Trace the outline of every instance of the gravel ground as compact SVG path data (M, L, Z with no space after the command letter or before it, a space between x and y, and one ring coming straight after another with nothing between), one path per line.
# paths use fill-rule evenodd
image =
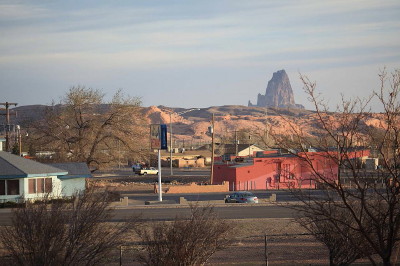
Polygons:
M206 265L265 265L265 234L267 234L267 252L269 265L324 265L329 264L327 251L323 245L318 242L310 235L300 235L307 232L297 224L290 219L248 219L244 220L230 220L236 227L232 230L233 238L232 244L224 250L219 251L212 256ZM140 265L133 260L138 251L134 247L130 247L123 251L123 265ZM119 263L119 254L115 256L112 265Z
M291 219L247 219L233 221L236 225L235 233L235 240L232 246L225 250L216 253L210 260L209 265L221 264L222 265L231 265L235 264L240 265L265 265L266 255L267 254L269 265L279 265L308 264L316 265L329 263L326 259L328 254L325 248L310 235L300 235L307 232ZM265 253L265 234L267 237L267 249Z
M208 265L265 265L265 234L267 234L267 252L269 265L324 265L329 264L328 257L328 252L324 246L309 235L301 235L307 233L305 230L291 219L246 219L244 220L229 220L234 224L235 228L232 232L234 240L229 248L219 251L209 260ZM98 186L113 187L118 191L134 191L137 193L151 193L153 189L153 185L148 183L151 178L147 177L148 180L134 180L137 182L124 178L104 178L93 180ZM127 248L123 253L123 265L139 265L133 260L137 250ZM113 261L119 261L119 253L117 256Z

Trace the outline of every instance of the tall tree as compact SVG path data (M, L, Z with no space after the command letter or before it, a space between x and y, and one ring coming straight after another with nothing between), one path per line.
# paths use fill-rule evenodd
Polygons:
M72 87L64 97L61 105L54 105L47 110L45 118L41 122L34 125L33 138L36 144L43 150L55 151L54 160L85 162L95 170L101 167L143 155L143 151L147 141L146 134L148 130L144 121L140 108L141 103L139 98L134 98L126 96L119 90L108 104L104 100L104 94L99 90L82 87Z
M307 77L301 76L305 91L316 109L315 123L318 127L315 138L311 138L290 121L292 138L284 137L277 134L272 135L279 146L287 149L303 160L304 169L310 169L312 182L322 189L323 195L314 196L307 191L293 187L292 191L304 204L293 207L299 211L299 221L327 245L331 253L331 264L346 264L360 257L367 257L372 264L390 265L396 260L397 254L396 248L399 243L400 225L400 106L399 102L400 78L400 71L396 70L390 77L384 70L380 75L381 86L372 96L364 99L343 100L335 112L330 112L326 103L317 92L315 82L311 82ZM379 168L366 161L355 159L355 152L359 153L357 157L369 155L371 150L371 156L379 158ZM383 113L372 113L369 108L369 102L376 98L381 104ZM315 147L322 155L317 157L307 152L309 147ZM320 167L327 161L332 162L329 170ZM337 253L337 243L342 243L346 248ZM380 128L371 127L371 123ZM303 183L310 180L298 180Z

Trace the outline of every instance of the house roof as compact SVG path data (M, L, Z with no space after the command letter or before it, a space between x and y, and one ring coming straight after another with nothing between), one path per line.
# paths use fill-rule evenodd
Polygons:
M235 153L236 149L236 144L215 144L215 146L214 146L216 150L221 150L230 151L233 153ZM240 152L249 148L249 144L237 144L238 152ZM211 144L206 144L196 149L199 150L207 150L211 149ZM250 144L250 147L255 147L261 149L259 150L263 150L262 148L255 144Z
M53 163L48 165L50 165L57 168L62 169L68 172L68 174L60 176L58 177L61 179L82 178L88 178L92 177L91 173L86 163L80 162L82 163L75 163L71 162L69 163Z
M0 178L12 178L35 177L40 176L67 175L68 173L67 171L48 165L44 164L28 159L15 155L5 152L0 151Z

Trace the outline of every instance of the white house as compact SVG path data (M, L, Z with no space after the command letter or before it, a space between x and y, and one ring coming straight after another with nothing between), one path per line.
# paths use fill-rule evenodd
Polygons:
M84 191L86 183L85 179L91 176L90 172L85 163L74 163L56 164L50 165L41 163L5 152L0 151L0 201L16 201L41 198L46 195L53 197L59 197L70 196L79 191Z

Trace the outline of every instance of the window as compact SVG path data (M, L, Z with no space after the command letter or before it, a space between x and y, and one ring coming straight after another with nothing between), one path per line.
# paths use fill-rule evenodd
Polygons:
M284 179L290 179L290 164L283 164L283 175Z
M0 195L19 195L19 180L0 180Z
M39 193L44 193L44 178L40 178L35 181L37 181L36 186L37 184L36 188L37 188L36 192Z
M6 180L7 182L7 195L19 195L19 180Z
M31 194L36 193L36 180L34 179L29 179L28 182L28 193Z
M5 187L5 180L0 180L0 195L5 195L5 190L6 192Z
M36 179L29 179L28 184L29 185L28 192L29 194L42 193L51 193L52 191L52 179L50 178L38 178Z
M45 192L47 193L51 193L52 191L52 179L50 178L46 178L45 181Z

